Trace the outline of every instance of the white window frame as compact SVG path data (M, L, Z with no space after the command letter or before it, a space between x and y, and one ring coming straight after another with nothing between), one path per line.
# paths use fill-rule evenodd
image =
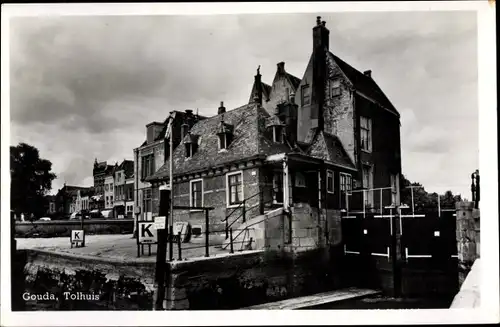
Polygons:
M373 186L374 172L374 167L370 165L363 165L362 174L363 187L366 191L365 204L373 206L374 202ZM368 177L368 181L369 185L365 185L365 173L367 169L369 172Z
M194 206L193 203L193 197L192 199L193 191L193 184L199 182L201 182L201 205L203 208L204 204L204 183L203 178L199 178L201 179L195 179L190 181L189 195L190 207ZM191 211L201 211L198 209L191 209Z
M327 193L332 194L334 194L335 187L334 176L334 171L329 169L327 169L326 172L326 180L325 178L326 183L325 188L326 186ZM328 187L328 178L329 173L331 173L332 179L332 190L329 190Z
M352 181L352 175L348 173L340 172L340 191L347 191L352 191L352 186L353 188ZM346 185L345 183L346 188L343 190L342 187L343 187L342 182L342 176L345 176L346 180ZM349 178L350 184L349 182L350 186L348 187L346 186L348 185L347 181Z
M229 178L231 176L240 174L241 180L241 184L240 182L241 187L241 191L242 201L244 200L244 185L243 172L241 169L240 171L230 172L226 173L226 204L227 208L232 208L237 207L241 205L241 203L230 204L230 199L231 193L230 195Z
M274 169L272 178L273 192L273 204L283 204L284 198L285 196L283 186L284 188L284 180L283 171L281 170L275 170ZM282 197L281 201L276 200L275 196L277 193L277 188L278 184L276 179L278 176L281 177L281 191Z
M273 141L276 143L282 144L284 143L283 126L278 125L274 125L276 126L273 126ZM281 139L279 141L277 137L279 134L281 137ZM280 133L277 133L277 131L278 129Z
M360 116L360 139L361 143L360 146L362 151L370 153L372 152L372 122L371 118ZM362 146L363 135L363 131L367 131L367 139L365 143L367 143L365 147ZM362 122L366 122L365 124Z

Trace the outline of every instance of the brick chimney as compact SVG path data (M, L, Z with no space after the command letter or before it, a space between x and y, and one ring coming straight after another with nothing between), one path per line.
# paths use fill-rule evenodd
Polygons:
M311 98L311 107L310 116L312 124L311 125L312 128L317 127L319 131L324 129L324 121L323 108L327 76L326 56L329 49L329 31L326 27L326 23L322 21L320 16L317 16L316 25L313 29L313 76Z
M226 109L223 104L223 101L220 102L220 107L218 109L218 115L222 114L226 112Z
M255 76L255 82L254 82L256 89L256 97L255 102L261 105L262 105L262 97L263 89L261 79L260 68L260 64L257 69L257 73Z
M371 70L367 70L363 72L364 75L371 78L372 71Z
M279 62L277 65L277 70L278 74L283 75L281 74L285 74L285 62Z

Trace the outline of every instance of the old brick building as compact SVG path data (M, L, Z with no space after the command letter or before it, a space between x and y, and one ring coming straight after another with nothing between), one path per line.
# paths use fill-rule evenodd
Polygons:
M102 162L98 162L97 157L95 160L93 169L94 189L95 195L91 198L92 202L92 206L93 210L104 210L106 206L105 199L105 181L106 177L108 177L112 175L114 167L113 165L108 165L106 161Z
M132 217L133 213L133 197L134 185L133 183L134 161L130 160L123 160L120 164L115 166L114 173L114 216L118 218Z
M134 177L134 206L140 210L140 219L152 219L153 210L158 204L158 199L159 195L157 187L153 188L151 184L147 179L153 175L158 169L164 165L169 156L170 143L170 136L166 135L168 125L171 118L173 121L173 146L176 147L181 141L181 125L187 120L191 125L199 120L205 118L193 113L193 110L186 110L185 112L175 111L162 123L158 122L152 122L146 125L146 139L139 148L134 149L134 169L133 173Z
M319 17L313 31L313 52L301 80L286 72L284 62L279 62L272 85L264 84L258 68L248 104L226 112L222 102L215 116L195 122L184 121L180 133L182 140L174 151L174 204L196 207L205 206L216 207L210 216L212 225L221 224L221 220L237 211L236 216L244 212L250 218L277 206L292 207L297 203L306 203L312 208L338 210L361 203L364 209L376 208L373 191L379 188L389 188L390 192L380 193L384 201L378 201L379 206L391 204L398 195L397 177L401 172L399 114L372 78L370 72L361 73L334 55L329 50L329 31ZM155 191L160 184L169 183L169 165L166 161L155 173L145 177ZM174 219L203 225L203 214L198 209L174 212ZM158 209L157 205L152 206L153 215Z

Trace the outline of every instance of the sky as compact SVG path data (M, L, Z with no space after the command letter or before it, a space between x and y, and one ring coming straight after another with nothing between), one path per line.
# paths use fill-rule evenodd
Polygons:
M270 84L276 71L276 63L283 61L288 72L301 79L312 50L312 31L317 15L321 16L330 32L330 51L361 71L372 69L372 76L401 114L401 128L403 173L409 180L422 183L427 191L442 193L449 189L470 199L470 175L478 166L478 108L477 39L476 12L381 12L180 16L77 16L11 18L10 28L10 92L11 146L23 142L36 146L43 158L50 160L58 177L52 184L52 193L56 192L65 182L69 185L92 186L92 169L95 158L113 164L124 159L133 159L133 150L145 140L146 124L152 121L163 121L171 110L193 109L204 115L215 115L221 100L228 110L247 103L256 69L260 64L263 81Z

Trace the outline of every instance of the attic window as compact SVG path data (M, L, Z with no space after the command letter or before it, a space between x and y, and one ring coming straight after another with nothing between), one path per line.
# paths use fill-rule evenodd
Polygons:
M330 86L331 84L330 91L330 97L332 98L341 95L341 93L340 80L338 79L331 81Z
M227 149L227 148L230 144L233 138L233 126L225 123L222 115L219 128L217 132L217 134L219 138L219 146L220 150Z
M189 158L193 156L195 152L195 148L194 144L190 143L185 143L186 154L186 158Z
M279 125L275 125L274 127L273 125L273 138L274 142L279 143L283 143L283 127Z
M301 87L302 102L302 106L307 105L308 105L311 103L310 99L311 101L310 89L309 85L305 85Z

